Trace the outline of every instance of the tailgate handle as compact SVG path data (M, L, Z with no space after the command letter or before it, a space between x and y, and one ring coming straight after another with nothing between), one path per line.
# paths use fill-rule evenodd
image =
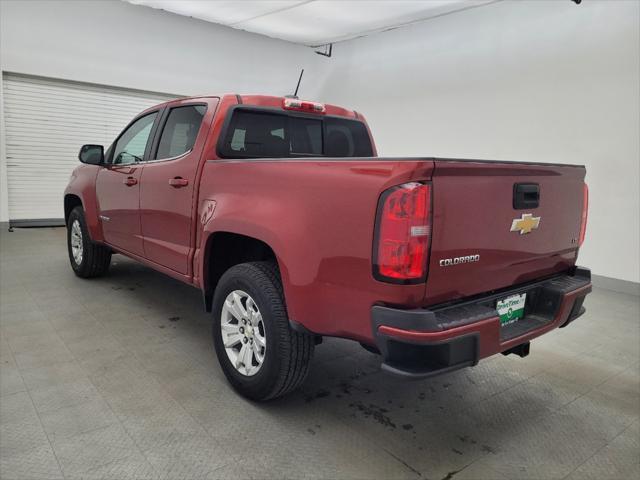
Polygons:
M537 208L539 204L540 193L539 188L539 184L535 183L515 183L513 190L513 209L530 209Z

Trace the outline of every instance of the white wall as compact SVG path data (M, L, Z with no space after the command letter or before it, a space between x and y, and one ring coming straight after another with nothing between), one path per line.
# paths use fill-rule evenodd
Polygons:
M301 67L306 69L301 93L315 95L313 79L327 62L306 47L206 22L116 0L96 1L29 1L1 0L0 5L0 66L2 70L153 91L182 94L199 94L232 92L278 94L292 93Z
M188 95L233 92L274 94L279 95L293 93L301 67L306 69L300 93L311 98L315 96L328 60L316 54L310 48L202 21L119 1L27 1L1 0L0 5L0 71L14 72L175 94ZM0 157L0 222L8 222L6 174L6 161L3 138Z
M381 155L428 155L448 157L502 159L586 164L591 196L587 238L580 255L580 262L597 274L635 282L640 281L639 262L640 66L640 3L636 1L608 1L586 0L579 6L567 1L506 1L434 19L419 24L335 45L331 72L321 94L322 100L354 107L368 118Z

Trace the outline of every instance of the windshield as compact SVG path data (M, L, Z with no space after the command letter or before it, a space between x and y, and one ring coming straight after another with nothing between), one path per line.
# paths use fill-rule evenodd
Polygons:
M233 112L219 149L221 156L235 158L272 158L314 156L339 157L373 157L373 148L364 122L337 117L307 116L242 108L235 108Z

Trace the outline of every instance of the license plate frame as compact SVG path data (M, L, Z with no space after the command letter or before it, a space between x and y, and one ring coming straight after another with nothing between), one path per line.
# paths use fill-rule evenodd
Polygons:
M526 292L508 296L496 301L496 308L500 319L500 323L502 327L508 326L513 324L525 317Z

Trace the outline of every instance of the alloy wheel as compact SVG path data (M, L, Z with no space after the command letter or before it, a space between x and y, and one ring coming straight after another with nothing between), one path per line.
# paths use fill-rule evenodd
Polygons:
M82 231L78 220L74 220L72 224L70 238L71 247L72 253L74 260L77 265L81 265L83 258L83 244Z
M265 359L266 347L266 333L262 316L256 303L249 294L241 290L234 290L226 297L221 314L221 331L223 344L227 355L231 363L238 372L246 376L252 376L258 373Z

